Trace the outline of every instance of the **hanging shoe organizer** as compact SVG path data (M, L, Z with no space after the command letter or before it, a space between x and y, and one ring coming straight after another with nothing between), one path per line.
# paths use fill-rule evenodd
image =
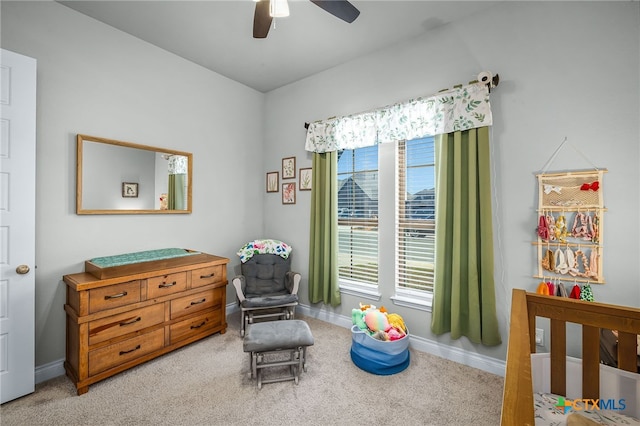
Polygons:
M606 210L603 203L603 176L606 170L595 170L589 171L575 171L560 173L544 173L536 175L538 182L538 206L537 241L533 243L537 248L538 265L536 278L545 280L604 284L603 271L603 254L604 222L603 214Z

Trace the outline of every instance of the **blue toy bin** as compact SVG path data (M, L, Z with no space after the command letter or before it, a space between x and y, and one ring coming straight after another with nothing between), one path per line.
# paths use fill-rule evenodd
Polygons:
M359 329L358 325L353 325L351 329L352 335L351 358L355 365L361 369L370 373L378 375L390 375L398 373L404 370L408 367L410 362L409 345L409 335L408 333L401 339L393 341L383 341L375 339L365 332Z

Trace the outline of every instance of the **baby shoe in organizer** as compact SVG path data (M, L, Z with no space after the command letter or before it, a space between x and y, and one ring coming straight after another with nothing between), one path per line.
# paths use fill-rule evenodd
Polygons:
M594 298L592 290L589 284L587 283L582 286L582 288L580 294L580 300L593 302Z
M556 293L555 286L552 282L548 281L546 284L548 288L549 292L548 294L552 296L555 296Z
M540 283L537 288L536 293L542 295L549 295L549 288L545 282L540 282Z
M556 295L560 297L568 297L568 295L565 287L563 283L561 282L556 285L557 289Z
M579 285L575 284L572 289L570 294L569 297L573 299L580 299L581 290Z

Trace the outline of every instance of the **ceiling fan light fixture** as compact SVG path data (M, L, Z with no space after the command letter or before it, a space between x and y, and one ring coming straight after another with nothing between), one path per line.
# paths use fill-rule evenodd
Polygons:
M290 16L289 9L287 0L270 0L270 16L275 18L286 17Z

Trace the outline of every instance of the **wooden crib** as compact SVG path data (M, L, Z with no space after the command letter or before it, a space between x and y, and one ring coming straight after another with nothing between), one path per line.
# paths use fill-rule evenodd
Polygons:
M505 426L534 425L534 404L531 356L536 350L535 337L536 317L550 318L550 333L551 393L558 395L566 395L566 323L575 323L582 326L582 398L598 399L600 386L600 329L618 330L618 369L636 373L638 368L637 337L640 332L640 309L552 296L544 296L514 288L512 297L511 316L501 419L501 424Z

